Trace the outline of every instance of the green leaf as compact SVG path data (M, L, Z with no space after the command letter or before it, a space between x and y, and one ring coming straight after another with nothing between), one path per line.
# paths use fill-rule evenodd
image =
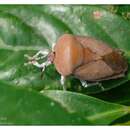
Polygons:
M130 112L130 108L125 106L116 104L103 101L89 96L81 95L83 94L74 93L70 92L49 90L42 91L43 95L47 95L47 96L61 104L61 105L69 111L71 112L75 112L79 114L96 125L105 125L109 124L115 120L116 119L123 116L124 115L128 114Z
M115 103L126 105L130 106L130 81L126 83L117 87L117 88L112 89L108 91L97 94L91 94L91 96L96 96L94 97L99 98L103 100Z
M130 118L130 114L128 114L118 119L111 123L113 124L110 125L129 125Z
M129 34L130 36L130 23L121 17L117 15L112 13L112 11L107 10L100 6L82 6L80 5L76 6L70 5L72 6L66 5L39 5L41 6L35 5L1 5L0 8L1 13L0 14L0 56L1 54L0 61L0 80L4 80L13 85L16 85L22 87L31 87L38 90L45 89L60 89L59 76L54 67L50 67L45 73L43 81L40 78L40 71L33 67L28 68L23 66L24 62L26 62L23 55L26 54L34 55L37 51L41 49L49 51L53 43L56 43L58 37L65 33L72 33L76 35L82 35L91 36L106 42L115 48L120 48L124 51L126 56L129 61L130 57L130 48L129 43L130 39ZM130 76L123 77L125 78L114 80L106 81L102 83L104 88L103 90L98 86L88 88L82 90L87 93L97 93L108 90L112 88L116 87L128 81ZM79 81L73 86L73 80L68 80L68 86L69 90L73 90L73 87L75 91L79 91L79 89L82 89ZM101 15L98 20L94 14L97 10Z
M128 5L122 5L118 6L118 8L116 14L120 15L121 16L125 19L129 21L130 19L130 6Z
M130 125L130 121L127 122L118 124L115 124L119 126L119 125L122 126L120 125L125 126L129 126Z
M25 124L23 125L31 124L35 125L42 124L51 124L55 125L64 124L70 125L75 124L83 124L90 125L91 123L79 115L75 113L71 113L69 112L58 103L53 100L46 97L47 96L42 95L37 92L33 91L32 90L28 91L25 89L19 89L12 86L7 85L4 83L0 82L0 124Z

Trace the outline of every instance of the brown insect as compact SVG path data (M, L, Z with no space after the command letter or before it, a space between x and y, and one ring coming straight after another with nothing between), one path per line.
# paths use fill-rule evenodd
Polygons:
M41 70L44 71L45 67L53 63L54 64L56 69L61 75L61 85L62 83L64 90L65 88L65 84L64 86L65 79L67 76L72 75L80 80L83 86L88 86L88 84L84 81L87 81L94 82L89 85L97 84L100 81L119 78L124 77L125 73L126 72L128 67L127 62L123 56L123 52L121 50L112 48L105 43L99 40L97 40L91 37L83 36L77 36L69 34L63 34L58 40L53 49L49 54L43 51L39 51L37 54L30 58L27 54L26 57L28 57L29 61L27 64L32 64L43 69ZM37 61L42 58L46 58L44 57L48 57L46 62L39 64ZM42 54L42 57L39 57L40 54Z

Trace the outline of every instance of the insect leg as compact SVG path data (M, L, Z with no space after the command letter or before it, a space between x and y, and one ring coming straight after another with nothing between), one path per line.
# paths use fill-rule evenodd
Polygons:
M45 58L48 54L48 52L46 51L41 50L37 52L33 57L33 58L38 60L41 59ZM43 56L38 56L41 55Z
M40 65L37 61L33 60L32 61L28 61L30 62L24 64L25 66L28 65L32 64L33 65L37 67L37 68L41 68L42 69L42 73L45 69L45 68L51 64L53 64L49 61L47 61L41 64Z
M99 82L87 83L88 82L84 80L80 80L81 83L84 88L85 86L85 88L97 85L101 84Z
M37 52L33 57L37 57L41 54L42 55L47 55L49 53L46 51L41 50Z
M61 77L60 82L63 87L63 90L66 90L65 81L66 78L64 78L66 77L61 75Z
M105 89L102 84L103 83L99 83L98 81L98 86L100 87L103 92Z
M85 88L97 85L104 91L104 88L101 83L97 82L90 83L86 83L88 82L84 80L80 80L81 83L84 88L85 86Z
M80 80L81 83L83 87L86 87L84 88L88 87L88 85L87 81L83 80Z
M34 60L32 61L37 61L46 57L47 57L48 53L47 51L38 51L34 56L30 56L26 54L23 56L26 57L29 61ZM43 56L38 56L41 54Z

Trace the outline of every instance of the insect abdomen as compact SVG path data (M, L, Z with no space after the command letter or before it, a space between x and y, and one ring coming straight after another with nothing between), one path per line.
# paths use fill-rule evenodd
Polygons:
M113 52L109 54L104 56L100 59L98 60L94 60L77 68L74 72L74 75L78 78L83 80L94 81L100 81L109 79L113 79L121 77L123 77L125 73L127 70L127 63L123 56L116 51L113 50Z

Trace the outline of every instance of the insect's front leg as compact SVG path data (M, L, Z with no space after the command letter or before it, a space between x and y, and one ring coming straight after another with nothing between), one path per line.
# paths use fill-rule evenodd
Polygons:
M66 77L61 75L61 77L60 82L63 87L63 90L67 90L66 89L65 83Z
M42 59L48 55L48 52L43 50L41 50L37 52L33 57L34 58L38 58ZM40 56L41 55L43 56Z
M34 56L30 56L26 54L24 55L28 60L28 62L23 64L26 66L28 65L32 65L36 66L36 67L41 69L43 74L43 71L44 73L45 68L51 64L52 64L52 62L48 60L40 64L38 61L39 60L44 58L48 56L48 52L46 51L41 51L37 52ZM43 56L40 56L41 55Z
M49 53L47 51L43 51L42 50L38 51L35 55L31 56L30 56L27 54L24 55L24 57L26 57L29 61L33 62L34 60L34 62L39 60L42 59L43 59L48 56ZM41 56L40 57L40 55L41 55Z

